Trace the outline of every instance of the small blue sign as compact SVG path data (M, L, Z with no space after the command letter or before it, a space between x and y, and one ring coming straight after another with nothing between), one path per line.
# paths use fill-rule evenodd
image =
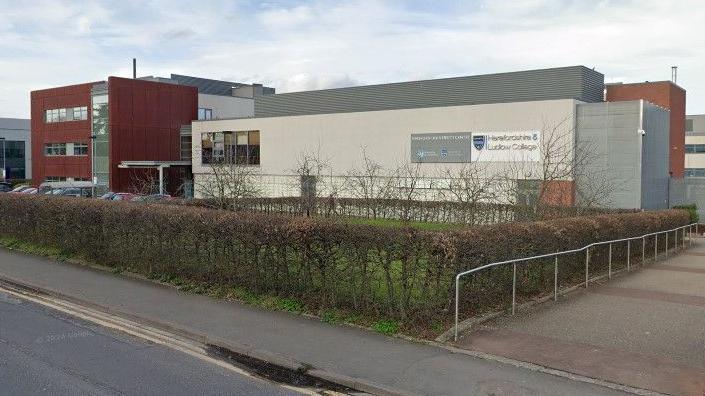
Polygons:
M477 150L481 150L484 148L486 140L486 136L484 135L474 135L472 141L473 139L473 145Z
M446 148L441 148L440 155L444 158L448 156L448 149Z

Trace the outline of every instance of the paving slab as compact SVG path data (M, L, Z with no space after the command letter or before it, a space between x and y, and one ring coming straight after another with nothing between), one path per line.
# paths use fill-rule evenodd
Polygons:
M556 302L549 302L511 316L504 316L488 322L464 335L458 344L467 349L494 354L623 384L669 394L703 396L705 392L705 273L705 255L696 254L705 251L705 242L698 240L688 254L674 255L602 284L591 284L589 288L570 294Z

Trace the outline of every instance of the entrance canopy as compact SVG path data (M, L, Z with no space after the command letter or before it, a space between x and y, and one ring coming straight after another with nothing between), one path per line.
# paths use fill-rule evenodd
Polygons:
M118 166L118 168L125 169L144 168L151 169L158 169L159 175L159 188L160 194L164 194L164 185L163 172L165 168L176 167L191 167L191 161L122 161Z

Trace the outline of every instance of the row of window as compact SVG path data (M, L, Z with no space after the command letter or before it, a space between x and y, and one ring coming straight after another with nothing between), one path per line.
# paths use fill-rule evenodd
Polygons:
M705 177L705 168L686 168L685 171L685 177Z
M84 143L53 143L45 145L45 156L64 156L68 155L77 156L84 156L88 155L88 145Z
M688 153L705 153L705 144L686 144L685 147L685 152Z
M48 123L87 120L88 118L88 106L82 106L80 107L75 107L54 109L46 110L45 117L45 121Z
M226 132L204 133L202 136L202 164L220 164L222 163L244 165L260 165L260 131L239 131L237 132Z
M75 177L53 176L46 176L45 178L45 182L59 182L74 181L78 182L79 181L90 181L90 178L82 177Z

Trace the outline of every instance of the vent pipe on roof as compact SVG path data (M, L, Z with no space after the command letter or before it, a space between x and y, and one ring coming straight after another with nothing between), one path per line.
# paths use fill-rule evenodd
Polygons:
M671 67L672 75L672 81L673 83L677 83L677 72L678 66L673 66Z
M133 58L133 79L136 79L137 77L137 73L136 58Z

